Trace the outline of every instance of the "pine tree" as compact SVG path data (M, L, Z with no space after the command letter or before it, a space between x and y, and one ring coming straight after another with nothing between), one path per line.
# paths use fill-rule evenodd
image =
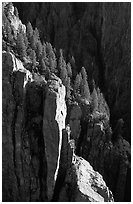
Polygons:
M110 111L106 101L103 94L101 92L99 88L97 88L96 92L97 90L98 102L98 111L105 114L109 119L110 117Z
M19 18L19 15L18 10L15 6L14 11L14 15Z
M71 87L70 83L71 85L71 80L69 76L67 80L66 93L66 98L69 99L71 98Z
M61 66L60 77L64 86L67 87L67 83L68 77L66 66L65 60L64 59Z
M75 66L75 60L73 56L72 57L70 60L70 62L73 68L75 68L76 64Z
M46 74L46 68L47 70L46 65L44 59L41 59L40 62L40 66L41 66L39 71L40 71L41 74Z
M37 26L34 31L34 34L36 41L40 40L40 37L39 32L37 28Z
M60 54L58 64L58 69L59 73L60 73L64 59L63 54L63 50L61 48L59 51L59 56Z
M36 66L36 55L35 51L31 49L30 58L32 62L32 69L35 70Z
M33 32L33 35L30 40L30 45L32 49L36 51L36 47L37 43L36 37Z
M95 88L95 86L91 95L91 103L92 111L94 111L98 110L98 97L97 92Z
M26 48L23 35L22 33L19 33L17 37L17 46L16 44L17 48L17 51L21 58L26 57Z
M85 68L83 66L81 69L82 78L86 80L87 80L87 73Z
M26 31L27 37L29 42L31 43L31 39L33 35L33 30L32 26L30 22L28 22L27 27L27 33Z
M86 71L84 67L82 67L81 72L82 76L81 89L81 93L82 97L88 100L89 102L90 100L91 96L90 98L90 92L88 83L87 79L87 75Z
M82 78L82 76L80 72L78 75L77 73L77 75L74 82L74 92L76 93L80 93L80 89Z
M50 43L46 43L46 55L49 60L49 68L51 71L51 72L55 73L56 71L57 64L56 57L51 44Z
M46 57L46 45L47 44L43 43L42 48L42 57L45 61Z
M50 58L53 51L52 45L50 43L46 42L46 53L48 58L50 55Z
M24 42L27 50L28 46L29 43L28 42L28 39L25 33L23 33Z
M72 70L71 65L68 61L67 65L67 69L68 75L71 79L72 77Z
M36 45L36 53L38 60L41 58L42 54L42 44L40 40L39 39Z
M46 55L49 62L49 68L52 73L56 73L58 71L56 70L57 64L56 57L53 49L51 44L50 43L46 43Z

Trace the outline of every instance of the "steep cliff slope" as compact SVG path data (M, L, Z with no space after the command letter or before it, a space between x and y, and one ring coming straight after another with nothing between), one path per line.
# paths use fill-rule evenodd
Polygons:
M111 111L111 122L114 129L116 121L121 117L125 120L124 136L130 143L131 126L130 125L130 115L131 111L130 106L131 97L130 78L131 72L130 63L131 25L131 3L80 3L82 2L72 3L64 2L66 3L14 3L18 8L21 20L25 23L30 22L39 29L41 38L51 42L57 49L62 48L65 52L67 60L69 60L71 56L74 56L76 63L76 68L79 72L81 66L85 67L87 71L89 79L94 78L96 82L100 87L105 96Z
M2 191L3 197L3 201L22 201L26 202L31 201L35 202L58 201L104 202L121 201L130 201L130 165L131 153L130 144L124 139L123 128L123 119L119 119L112 132L110 124L110 117L114 118L113 113L114 109L110 110L104 97L100 90L97 86L100 85L104 91L105 81L105 71L109 62L107 57L107 62L103 72L103 61L102 54L105 49L104 58L110 51L108 46L106 47L107 30L105 25L108 21L108 9L114 5L114 12L117 4L109 4L55 3L30 3L31 6L28 15L30 20L37 19L33 24L40 23L42 15L37 15L37 11L45 12L46 17L49 21L45 28L47 32L46 38L52 43L45 42L41 42L37 28L33 29L30 23L26 28L19 19L18 13L11 3L3 3L3 21L2 30L3 34L2 73L2 120L3 133L2 140L2 156L3 162L2 169L3 187ZM79 50L79 54L76 46L77 38L68 44L66 32L67 26L73 24L78 21L80 25L80 18L84 22L79 31L81 32ZM91 38L95 38L96 46L93 51L97 49L94 53L89 49L85 51L87 45L83 43L84 36L83 35L85 27L82 27L86 21L89 37L84 41L89 40L92 49L94 42ZM77 73L79 66L85 63L91 65L89 60L92 53L95 55L94 60L97 65L94 70L87 68L88 76L83 66L78 74ZM22 5L20 15L25 15L24 9L29 3L16 4L18 7ZM62 26L56 24L54 28L58 29L55 35L51 26L56 22L62 22ZM118 4L118 9L129 9L128 4ZM41 40L44 41L44 31L40 29ZM125 94L124 89L119 93L121 85L117 90L119 94ZM116 117L126 117L120 109L121 114ZM130 55L130 49L128 49L126 60ZM82 46L83 57L79 58ZM112 71L116 72L115 62ZM51 43L55 44L56 50L52 47ZM106 17L101 24L102 16ZM64 51L57 49L63 46ZM108 83L107 88L113 90ZM63 25L62 18L67 22ZM127 76L125 80L129 79L130 84L130 76ZM33 14L34 8L38 9ZM76 61L69 54L74 56ZM117 103L124 103L121 100ZM130 64L128 68L130 74ZM107 91L107 96L111 96ZM92 77L96 80L91 81ZM107 74L106 77L112 76ZM96 26L96 30L92 29ZM74 51L76 47L77 53ZM104 83L102 87L102 79Z

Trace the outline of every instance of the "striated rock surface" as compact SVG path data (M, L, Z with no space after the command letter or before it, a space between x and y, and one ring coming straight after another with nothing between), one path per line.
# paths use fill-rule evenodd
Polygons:
M4 179L3 186L3 200L8 201L14 201L19 200L19 187L20 189L23 182L22 173L21 149L21 140L22 126L24 115L23 117L24 95L24 83L26 84L27 82L32 80L32 76L30 74L22 65L22 63L16 67L14 61L18 62L18 60L10 53L3 52L2 59L3 64L1 65L3 66L2 79L3 84L2 85L3 92L2 103L3 104L2 113L3 123L2 121L3 129L2 127L3 133L3 138L2 140L3 144L2 148L3 154L3 181Z
M62 141L62 131L65 127L66 110L65 95L65 88L61 81L58 77L54 76L53 76L51 80L48 81L48 87L47 89L45 102L44 109L43 128L43 132L45 144L45 149L47 164L47 170L48 168L47 175L47 181L48 199L51 200L52 198L54 187L58 172L59 166L60 156Z
M42 113L43 105L43 97L45 89L45 83L41 82L41 84L34 81L32 75L29 71L24 68L22 62L16 58L13 54L4 52L2 58L3 63L3 67L2 78L3 82L2 87L3 91L2 104L3 104L2 111L2 124L3 128L2 146L3 158L2 156L3 163L2 167L3 187L3 201L9 201L7 202L16 201L43 201L47 199L46 190L46 167L43 136L42 130L43 112Z
M73 159L70 167L67 172L65 182L65 186L62 190L61 195L60 193L60 201L64 201L62 199L66 197L67 194L68 200L65 201L74 202L114 202L113 197L112 193L111 193L103 180L102 176L97 172L95 172L90 164L82 158L75 155L72 156Z

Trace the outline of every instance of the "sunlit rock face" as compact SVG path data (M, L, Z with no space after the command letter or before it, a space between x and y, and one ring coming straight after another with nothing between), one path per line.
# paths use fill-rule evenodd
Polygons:
M58 172L60 159L60 155L62 142L62 131L65 127L66 112L65 93L65 88L61 81L58 77L55 77L48 81L48 87L47 89L45 102L44 109L43 128L43 132L45 144L45 148L47 164L48 171L47 172L47 178L48 198L52 199L53 192Z

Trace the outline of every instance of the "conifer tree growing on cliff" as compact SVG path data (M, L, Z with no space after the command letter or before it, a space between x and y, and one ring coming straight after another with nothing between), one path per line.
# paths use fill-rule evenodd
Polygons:
M95 81L93 79L92 83L93 93L92 91L91 98L91 103L92 111L94 111L98 110L98 97L96 89Z
M55 73L56 71L57 64L56 57L51 44L50 43L46 43L46 54L49 61L49 68L51 72Z
M69 99L71 98L71 80L69 76L67 80L66 94L66 98Z
M40 62L40 67L39 71L41 74L45 74L46 70L46 65L44 59L41 59Z
M65 60L63 60L61 69L60 73L60 77L62 81L64 86L67 87L68 77L66 66Z
M84 67L82 67L81 72L82 76L81 87L81 93L82 97L88 100L89 102L90 100L90 92L88 83L87 79L87 75L86 71Z
M17 49L18 53L23 60L23 57L26 57L26 48L23 35L22 33L19 33L17 37Z
M19 15L18 10L15 6L14 11L15 16L19 18Z
M59 55L58 67L59 73L61 70L61 68L63 63L64 57L63 56L63 52L61 48L59 51L60 57Z
M36 45L36 51L37 59L39 60L41 58L42 54L42 44L40 40L39 39Z
M36 66L36 54L34 50L31 50L30 56L32 63L32 69L35 70Z
M77 75L74 82L74 92L76 93L80 93L80 87L82 79L81 73L77 74Z
M68 75L71 79L72 77L72 70L71 65L68 61L67 65L67 69Z
M27 36L29 42L31 42L31 39L33 35L33 30L32 26L30 22L28 22L27 27L25 28L27 28L26 32Z

